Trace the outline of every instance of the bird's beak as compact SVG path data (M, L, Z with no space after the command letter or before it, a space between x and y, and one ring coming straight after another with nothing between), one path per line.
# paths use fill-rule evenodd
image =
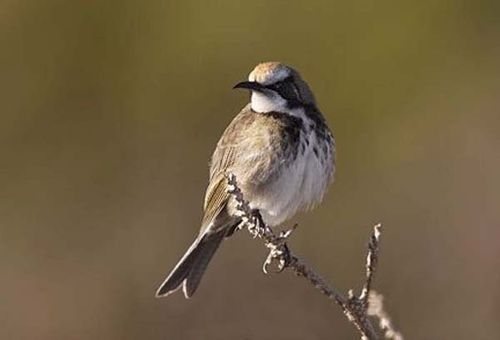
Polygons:
M233 89L244 88L242 89L247 89L260 92L264 92L266 89L267 88L263 85L257 82L248 81L244 81L237 84L233 87Z

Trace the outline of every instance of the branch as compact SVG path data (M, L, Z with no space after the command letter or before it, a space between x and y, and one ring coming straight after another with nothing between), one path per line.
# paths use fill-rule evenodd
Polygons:
M371 291L368 298L369 304L367 311L368 315L376 317L379 321L379 327L383 332L386 339L403 340L403 335L395 329L389 316L384 310L383 305L383 295L376 292L375 291Z
M265 246L271 250L263 265L263 271L268 274L268 267L274 262L278 262L278 273L287 268L292 270L297 275L303 277L330 299L334 300L340 307L348 319L358 330L363 340L374 340L380 339L369 317L374 316L380 319L379 328L384 331L385 339L403 340L402 335L393 329L389 316L383 310L381 295L372 292L371 288L373 277L378 261L378 257L381 228L380 224L375 225L370 238L366 263L366 278L360 296L356 296L350 289L347 297L332 286L309 265L291 252L285 242L294 230L296 226L277 235L265 224L258 210L251 210L248 201L244 200L243 194L237 184L236 177L232 174L228 174L227 178L228 184L228 193L232 195L237 204L237 211L242 220L239 228L245 227L254 238L258 237L264 240ZM373 301L379 302L373 305L378 308L372 308Z

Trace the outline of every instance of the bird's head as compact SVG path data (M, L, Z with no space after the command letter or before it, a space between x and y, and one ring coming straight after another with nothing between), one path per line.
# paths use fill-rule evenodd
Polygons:
M278 62L267 62L257 65L249 75L248 80L236 84L233 88L242 88L251 90L252 94L251 99L251 105L253 110L262 113L275 111L282 112L287 112L293 109L315 104L315 99L307 83L302 79L297 71L290 67Z

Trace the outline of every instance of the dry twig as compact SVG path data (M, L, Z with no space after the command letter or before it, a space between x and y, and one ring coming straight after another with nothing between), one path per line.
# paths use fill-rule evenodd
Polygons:
M270 252L263 266L263 271L267 274L269 265L276 261L278 262L278 273L287 268L291 269L296 275L304 277L316 288L339 305L349 321L355 325L363 340L372 340L380 338L369 317L374 316L378 318L380 328L384 333L384 337L388 339L403 340L402 334L394 330L389 317L383 310L381 295L372 292L371 288L373 277L378 261L378 257L381 228L380 224L375 225L369 241L366 265L366 278L361 293L358 298L350 289L347 297L330 285L310 266L290 251L285 242L294 230L296 226L277 235L263 222L259 212L250 208L249 203L245 200L234 175L230 174L226 177L228 181L228 191L234 198L237 204L237 208L242 219L241 228L246 227L252 236L261 238Z
M383 295L378 293L374 291L370 291L368 301L369 302L368 307L367 314L371 316L376 317L379 321L379 327L382 331L386 339L399 340L403 340L403 336L400 332L395 329L389 316L385 311L383 305Z

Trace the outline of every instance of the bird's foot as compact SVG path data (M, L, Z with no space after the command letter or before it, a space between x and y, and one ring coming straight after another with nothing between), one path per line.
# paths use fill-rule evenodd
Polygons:
M277 264L275 272L278 273L282 272L287 266L289 262L289 254L288 245L284 244L277 246L271 242L266 245L270 250L270 251L263 265L262 269L265 274L269 274L269 266L276 262Z
M253 238L262 237L268 229L269 228L265 223L258 209L253 209L251 212L251 220L250 220L248 225L248 229Z
M289 249L286 243L286 241L291 234L296 228L298 224L296 224L291 228L283 231L275 238L274 242L270 242L265 245L270 249L270 251L264 263L262 268L264 273L268 274L269 270L268 269L271 264L276 261L278 262L276 272L279 273L281 272L290 264L291 258Z

